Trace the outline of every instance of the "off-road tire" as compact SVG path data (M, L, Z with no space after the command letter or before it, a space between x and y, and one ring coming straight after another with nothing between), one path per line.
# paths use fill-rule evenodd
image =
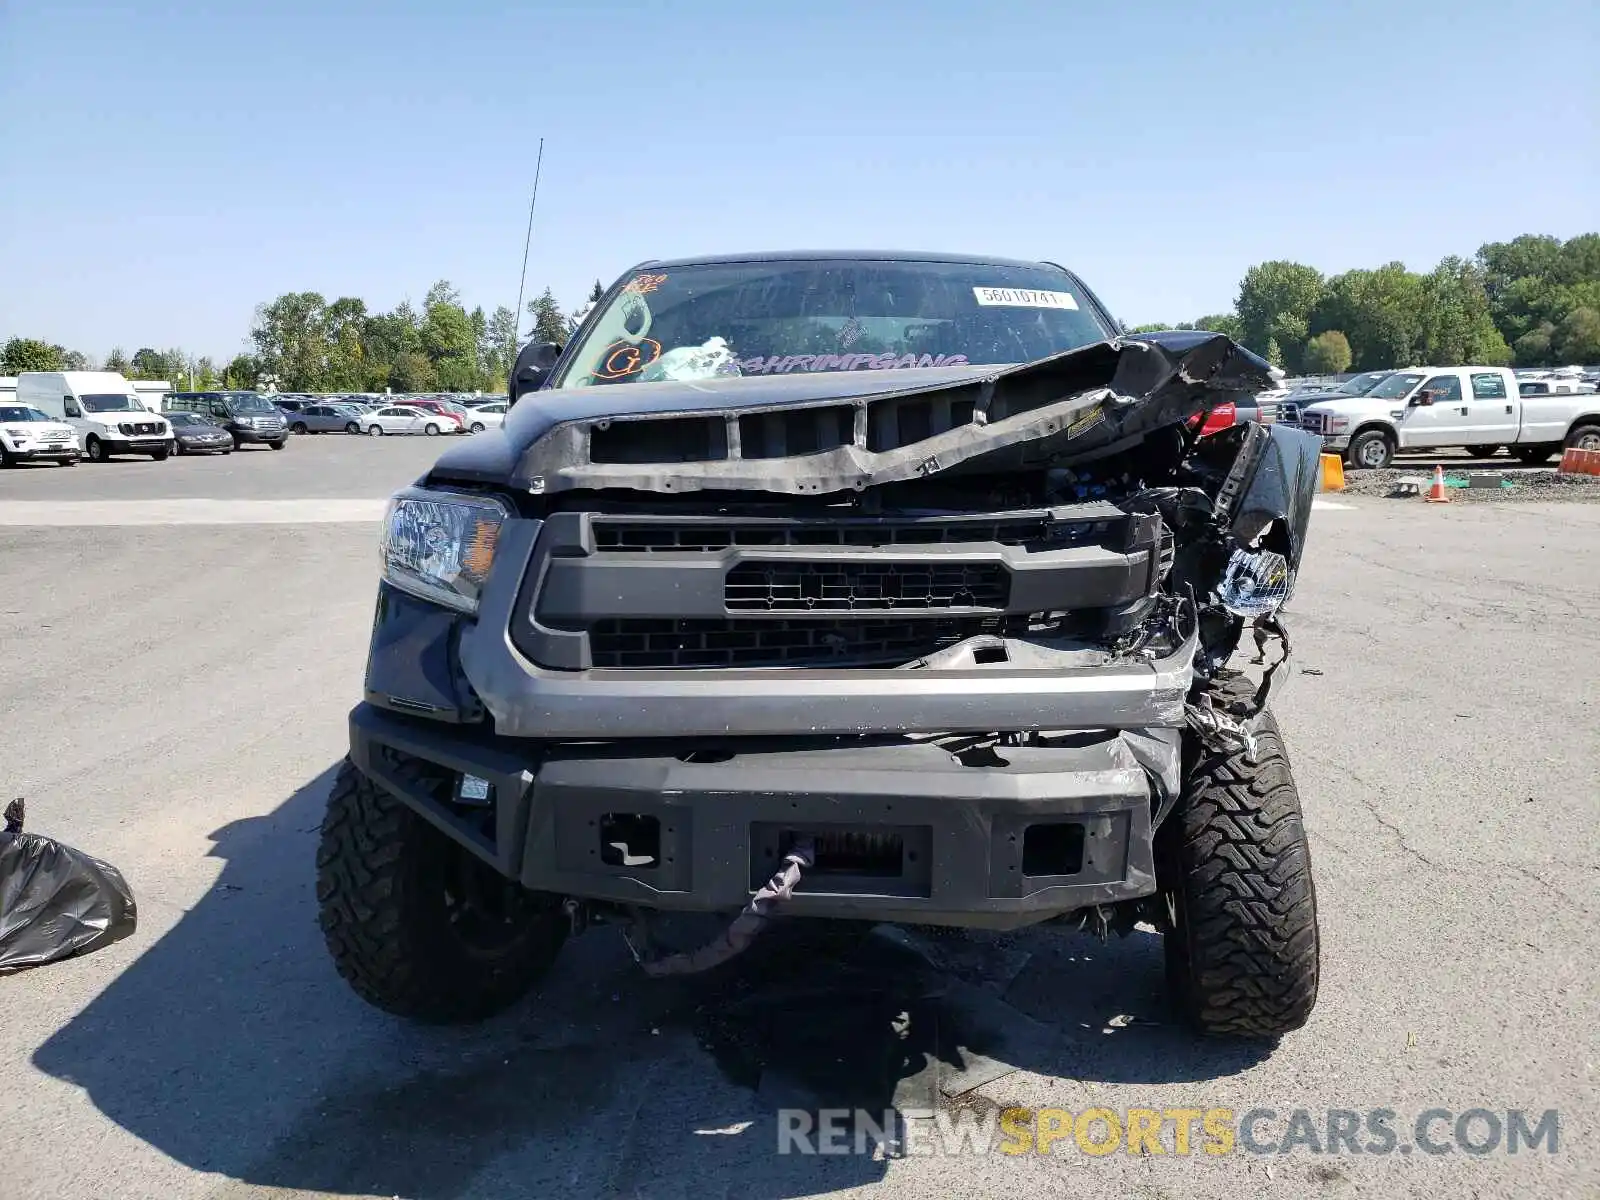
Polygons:
M507 927L506 940L492 947L470 945L457 931L446 896L453 871L467 852L385 790L374 785L347 760L342 765L330 793L317 856L317 892L320 928L338 972L364 1000L390 1013L431 1024L466 1023L493 1016L524 996L554 962L570 924L554 898L516 890L530 901L524 918ZM499 885L512 888L486 865L473 862Z
M1468 455L1476 459L1485 459L1494 457L1502 447L1496 445L1490 446L1470 446L1466 448Z
M1352 469L1386 469L1393 463L1394 447L1387 435L1378 430L1370 429L1357 434L1352 440L1345 452L1346 462ZM1375 442L1384 448L1381 455L1375 450L1369 454L1367 447Z
M1184 1020L1204 1035L1273 1040L1304 1025L1316 1001L1319 973L1319 931L1308 841L1285 746L1275 721L1268 713L1257 731L1257 761L1251 764L1242 750L1222 754L1197 744L1186 755L1185 787L1175 809L1157 834L1158 871L1170 922L1163 940L1168 985L1174 1005ZM1235 708L1251 687L1242 677L1232 677L1213 689L1219 707Z
M1548 461L1555 454L1555 448L1547 445L1523 447L1516 448L1513 452L1518 461L1525 465L1532 466L1540 465Z

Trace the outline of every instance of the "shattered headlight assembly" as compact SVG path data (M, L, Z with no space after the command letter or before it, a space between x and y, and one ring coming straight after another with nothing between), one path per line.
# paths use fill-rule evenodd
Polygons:
M1216 599L1226 611L1240 617L1252 620L1273 614L1286 603L1292 593L1294 578L1287 559L1282 555L1269 549L1241 549L1233 551L1216 592Z
M497 497L416 490L395 495L389 502L379 543L383 578L391 585L414 596L470 615L477 612L481 592L491 569L501 527L514 514L508 505Z

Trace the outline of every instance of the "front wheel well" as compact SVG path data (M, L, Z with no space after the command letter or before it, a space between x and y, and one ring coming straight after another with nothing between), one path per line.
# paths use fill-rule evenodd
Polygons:
M1374 431L1380 432L1392 446L1398 448L1398 436L1393 427L1381 422L1372 421L1359 426L1350 434L1350 441L1354 442L1356 438L1366 433Z

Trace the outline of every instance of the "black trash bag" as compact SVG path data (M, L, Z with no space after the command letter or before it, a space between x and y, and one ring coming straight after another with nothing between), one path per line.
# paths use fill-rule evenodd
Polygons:
M89 855L48 838L22 832L23 806L19 798L6 808L4 831L0 833L0 975L95 951L132 934L137 924L136 901L118 869Z

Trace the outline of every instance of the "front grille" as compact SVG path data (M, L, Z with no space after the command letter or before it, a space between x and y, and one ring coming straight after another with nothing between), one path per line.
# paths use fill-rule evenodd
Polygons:
M149 435L160 434L161 428L159 424L151 422L125 422L119 424L119 430L126 436Z
M998 565L875 562L791 563L750 562L735 567L726 576L725 595L727 609L775 612L898 610L978 608L1005 609L1010 595L1010 573Z
M589 628L590 659L596 669L611 669L860 666L884 663L898 665L984 633L1009 637L1028 631L1029 616L1003 616L864 620L796 619L607 619Z
M882 547L982 543L1017 546L1048 540L1057 545L1076 540L1063 534L1081 529L1084 537L1102 534L1110 527L1107 521L1072 524L1037 517L1014 520L940 520L936 522L838 521L811 523L787 521L673 524L597 520L594 525L595 546L598 551L630 553L713 552L735 547L836 546Z

